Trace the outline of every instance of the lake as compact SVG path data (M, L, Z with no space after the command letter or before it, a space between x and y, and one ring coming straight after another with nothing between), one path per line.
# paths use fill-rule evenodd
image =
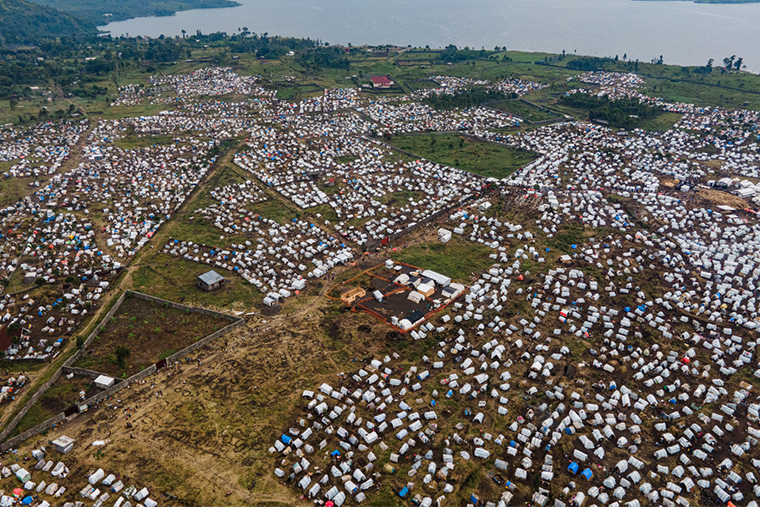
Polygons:
M440 47L450 44L491 49L498 45L512 50L578 53L599 56L611 56L627 54L629 58L649 61L663 54L665 63L688 65L703 65L712 57L719 65L724 57L735 55L742 57L749 70L760 72L760 4L698 4L682 1L584 0L243 0L240 7L186 11L170 17L139 18L112 23L102 28L114 35L176 36L183 30L192 35L199 29L205 34L222 31L232 34L245 25L252 32L286 36L309 37L333 44L389 44Z

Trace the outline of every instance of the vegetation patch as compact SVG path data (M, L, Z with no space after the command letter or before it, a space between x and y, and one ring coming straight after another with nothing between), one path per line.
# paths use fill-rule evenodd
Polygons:
M497 101L487 104L492 108L517 116L524 120L531 122L539 122L560 118L558 115L546 109L537 107L523 100L517 99L507 100Z
M75 403L98 393L91 378L76 376L69 379L62 375L40 398L31 408L18 424L16 431L20 433L32 428L52 417L56 416Z
M659 111L655 108L642 103L636 99L622 98L624 99L611 100L607 97L599 97L581 93L567 94L560 99L560 104L583 112L589 119L606 122L615 127L632 128L640 127L645 120L651 120L658 116Z
M166 350L180 350L208 335L229 325L230 320L194 312L189 309L177 309L163 303L141 299L129 294L119 308L83 354L73 366L89 369L117 377L128 377L159 361Z
M503 179L536 158L534 154L527 151L508 147L493 143L476 140L462 135L452 134L430 134L397 136L391 139L391 143L399 148L413 153L430 161L452 166L482 176Z
M423 267L446 275L455 280L462 281L469 280L472 273L480 273L494 262L489 257L493 252L490 248L483 245L458 239L453 239L447 243L424 243L411 246L393 256L394 260L403 262L410 265Z
M432 95L422 101L434 108L443 110L450 109L475 107L487 102L496 101L501 101L518 98L515 92L507 93L499 91L474 88L462 90L452 94Z
M226 270L216 268L216 271L226 278L225 286L211 292L202 291L195 286L197 276L212 268L208 265L183 259L175 258L160 252L134 271L132 280L135 290L158 297L187 304L204 305L216 308L227 308L245 311L263 299L263 295L251 284ZM166 346L163 350L170 348Z

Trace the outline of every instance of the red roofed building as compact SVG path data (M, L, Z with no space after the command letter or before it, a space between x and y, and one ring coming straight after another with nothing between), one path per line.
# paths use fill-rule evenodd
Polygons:
M395 84L388 76L374 76L370 78L372 83L373 88L389 88Z

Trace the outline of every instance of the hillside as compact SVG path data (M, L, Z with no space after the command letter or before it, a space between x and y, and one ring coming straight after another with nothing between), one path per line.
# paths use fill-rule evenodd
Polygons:
M88 21L82 20L49 7L28 2L24 0L3 0L0 4L0 19L4 20L0 25L0 42L7 43L20 43L33 41L41 37L55 37L67 35L88 33L93 34L97 32L94 24Z
M207 8L233 7L240 4L232 0L33 0L35 3L60 10L99 25L106 24L110 22L138 17L153 16L167 16L179 11Z

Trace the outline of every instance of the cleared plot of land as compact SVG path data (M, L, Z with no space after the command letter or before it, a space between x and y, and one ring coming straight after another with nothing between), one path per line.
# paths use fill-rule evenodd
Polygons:
M533 154L523 150L515 149L487 142L479 141L457 134L426 134L424 135L410 135L393 137L391 143L399 148L408 151L433 162L444 164L487 177L504 178L536 158Z
M193 312L189 310L176 309L167 305L128 296L111 319L74 366L89 369L118 377L128 377L186 347L196 341L228 325L229 320Z
M452 238L448 243L422 243L411 246L393 256L394 260L416 266L420 266L446 275L457 281L465 281L469 279L471 274L480 272L493 263L489 256L493 251L486 246Z

